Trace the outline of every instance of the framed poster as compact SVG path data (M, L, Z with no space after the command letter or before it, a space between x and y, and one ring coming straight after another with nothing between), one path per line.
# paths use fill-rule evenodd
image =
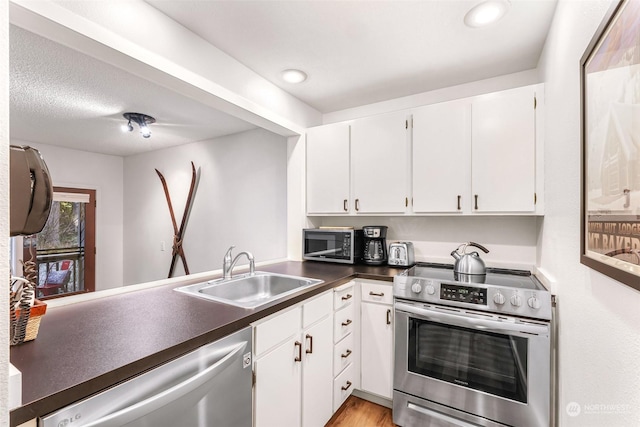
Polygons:
M582 118L581 253L581 262L594 269L634 288L640 290L640 0L623 0L614 4L607 14L581 60Z

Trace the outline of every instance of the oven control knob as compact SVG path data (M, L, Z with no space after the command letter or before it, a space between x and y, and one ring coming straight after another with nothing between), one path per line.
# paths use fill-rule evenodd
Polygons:
M514 294L511 298L510 301L513 306L517 307L521 306L522 303L521 298L518 294Z
M541 305L539 299L534 296L533 296L528 299L528 306L534 309L539 309Z
M430 295L433 295L435 292L435 287L433 285L429 284L425 287L427 293Z
M503 305L505 302L506 301L504 296L502 293L498 292L494 295L493 299L494 303L498 305Z
M417 294L421 292L422 291L422 287L420 283L418 282L414 282L411 288L411 289L413 292Z

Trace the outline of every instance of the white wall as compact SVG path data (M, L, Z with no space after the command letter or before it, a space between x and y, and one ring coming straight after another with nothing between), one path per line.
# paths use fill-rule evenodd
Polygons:
M539 249L539 265L555 278L558 296L559 330L559 370L560 392L559 413L561 426L640 426L640 292L606 277L580 264L580 111L579 63L580 59L610 4L610 0L574 1L560 0L555 17L539 66L545 83L546 95L546 145L545 150L546 208ZM572 401L579 405L581 412L575 416L568 416L567 407Z
M323 115L323 123L327 124L396 111L468 97L540 83L541 81L537 68L520 72L459 85L416 94L412 95L329 113Z
M9 31L7 2L2 1L0 5L0 82L3 82L0 86L0 236L9 236L9 211L8 207L9 191L9 91L8 83L9 71L9 48L8 37ZM8 322L9 316L8 305L5 298L0 305L0 367L0 408L8 408L9 344L9 331ZM9 239L3 237L0 241L0 277L9 278L9 249L8 245ZM0 426L5 426L9 424L9 413L3 409L0 413ZM6 279L0 282L0 294L9 295L9 283Z
M123 286L123 157L99 154L43 144L12 140L11 144L24 145L29 145L39 150L48 166L54 186L96 189L96 290L102 290Z
M220 269L224 255L229 246L235 245L234 255L244 250L252 252L257 262L285 258L287 254L287 139L264 130L259 129L224 137L128 157L124 161L125 284L129 284L166 278L170 265L173 228L161 182L154 169L158 169L166 179L178 225L180 226L191 178L191 160L200 170L200 179L187 227L183 246L191 273ZM180 260L175 271L175 275L185 274ZM165 250L161 251L161 242L165 242ZM247 263L243 257L238 265Z
M483 245L491 252L487 254L480 252L488 267L532 269L536 262L537 227L535 217L494 216L476 217L397 217L332 217L312 218L313 226L354 226L358 228L368 225L383 225L388 227L387 244L396 241L413 241L416 260L424 262L436 262L453 264L454 260L449 254L463 242L473 241Z

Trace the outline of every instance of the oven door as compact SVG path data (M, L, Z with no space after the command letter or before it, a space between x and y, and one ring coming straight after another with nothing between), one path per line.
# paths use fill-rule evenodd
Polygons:
M550 327L548 323L531 321L507 316L407 301L397 300L395 305L396 331L396 347L394 375L394 390L448 408L454 408L453 415L468 420L468 415L512 426L549 426L550 404ZM417 407L426 410L425 405L415 402L403 406L400 411L415 411ZM425 419L425 411L419 411L421 419ZM454 411L463 411L456 415Z

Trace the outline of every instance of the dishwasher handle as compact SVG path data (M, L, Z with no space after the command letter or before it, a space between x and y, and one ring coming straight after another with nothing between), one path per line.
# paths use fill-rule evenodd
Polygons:
M217 362L195 375L178 384L163 391L140 402L105 416L99 419L84 425L84 427L101 427L120 426L130 422L154 411L181 397L186 395L202 385L226 369L239 356L246 347L247 342L242 342L232 347L229 353Z

